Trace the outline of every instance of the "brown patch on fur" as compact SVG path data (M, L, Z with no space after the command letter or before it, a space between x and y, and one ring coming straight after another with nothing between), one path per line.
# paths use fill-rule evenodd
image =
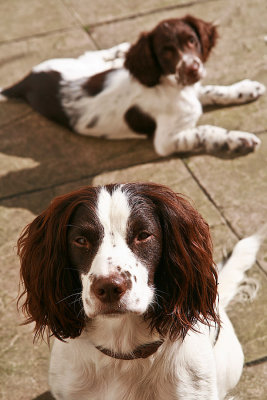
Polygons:
M96 126L99 119L99 118L98 116L94 116L87 125L87 128L92 128Z
M89 95L90 96L95 96L102 92L104 90L104 86L107 75L112 71L113 71L111 68L110 70L104 71L93 76L88 79L82 86L82 87Z
M156 127L156 122L154 118L149 115L149 114L144 112L140 107L136 106L133 106L127 110L124 116L125 121L132 130L137 133L144 134L151 136L155 133Z
M76 254L70 254L71 240L71 229L77 229L74 225L79 221L71 220L85 203L90 220L96 218L95 208L98 189L89 186L56 198L51 202L50 206L37 217L25 229L18 241L18 253L20 257L21 265L20 276L23 283L23 291L18 300L19 302L25 296L22 306L22 310L27 317L25 324L35 322L35 337L43 337L46 330L48 334L52 334L60 340L78 337L86 323L81 303L79 311L76 303L61 300L67 299L69 295L82 290L80 277L77 265L85 264L85 259L89 263L94 254L88 254L87 249L83 249L81 254L77 249ZM95 252L99 244L100 236L94 246ZM73 268L65 268L71 265Z
M138 41L133 45L131 47L126 55L125 66L132 74L136 78L143 84L149 87L155 86L159 83L160 77L162 73L161 69L153 52L152 46L151 35L150 33L143 33L140 37Z
M69 120L62 107L60 99L60 85L61 75L58 71L46 71L48 72L31 73L18 83L2 91L4 92L1 93L9 98L22 98L30 104L33 109L46 117L64 125L70 128Z

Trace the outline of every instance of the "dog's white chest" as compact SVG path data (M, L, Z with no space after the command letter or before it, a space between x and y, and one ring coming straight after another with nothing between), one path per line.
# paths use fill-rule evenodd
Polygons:
M176 119L179 126L179 130L192 128L196 126L198 120L202 114L202 107L200 102L198 98L197 98L195 86L191 86L189 87L185 87L180 93L177 99L177 110Z

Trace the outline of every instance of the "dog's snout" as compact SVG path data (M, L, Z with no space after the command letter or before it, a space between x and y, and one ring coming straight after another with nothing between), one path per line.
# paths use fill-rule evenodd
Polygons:
M193 59L193 61L189 67L189 69L193 70L191 71L196 71L198 70L200 66L200 62L199 61L195 59L194 61Z
M178 66L177 71L177 77L179 82L185 85L190 84L192 84L196 82L203 77L203 66L201 60L197 57L189 55L184 55L181 61Z
M197 73L200 67L200 60L199 60L196 58L190 58L192 57L188 58L190 57L184 59L181 67L184 71L184 72L188 74L193 73Z
M91 289L93 293L101 302L106 303L110 303L119 301L120 299L125 293L129 288L129 284L127 280L121 275L113 275L106 277L102 277L96 278L93 282Z

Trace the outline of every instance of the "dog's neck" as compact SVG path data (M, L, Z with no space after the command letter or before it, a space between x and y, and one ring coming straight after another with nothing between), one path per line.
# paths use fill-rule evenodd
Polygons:
M159 347L161 339L158 333L151 333L147 322L143 321L143 317L131 313L117 316L99 316L89 323L86 329L86 332L89 336L91 341L98 350L104 349L104 352L112 354L117 354L119 359L121 355L133 354L138 355L144 355L151 350L151 354L157 350L156 347ZM149 347L151 343L155 343L155 347ZM141 346L146 345L145 349ZM140 345L141 347L141 353L140 352Z

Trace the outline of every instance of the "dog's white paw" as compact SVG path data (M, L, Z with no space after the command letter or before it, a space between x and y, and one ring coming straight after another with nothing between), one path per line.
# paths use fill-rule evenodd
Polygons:
M237 102L242 103L253 101L257 99L262 95L265 93L266 89L264 85L259 82L250 80L249 79L245 79L232 85L233 88L235 92L235 97L237 101Z
M231 155L236 156L244 155L255 151L258 149L261 143L260 139L255 135L251 133L238 131L229 131L227 139L224 145L226 151L230 153Z
M116 61L116 59L124 59L125 57L126 52L129 50L130 46L131 45L127 42L124 42L120 44L113 47L109 49L105 50L104 59L106 62L109 61Z

